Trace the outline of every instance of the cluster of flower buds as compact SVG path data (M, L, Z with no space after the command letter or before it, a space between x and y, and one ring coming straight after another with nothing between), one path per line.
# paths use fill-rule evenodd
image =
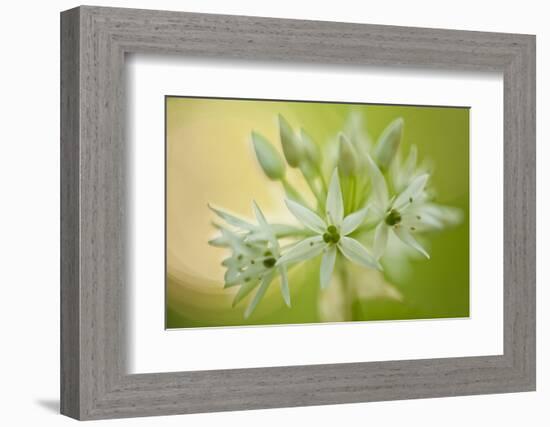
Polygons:
M362 127L359 115L353 113L344 129L325 145L334 145L335 158L328 156L302 127L297 133L282 115L278 116L279 137L282 153L262 135L253 130L251 138L258 163L267 177L282 184L287 197L285 204L301 226L297 226L269 223L257 205L253 204L257 225L220 209L212 209L227 225L216 224L222 234L209 243L231 249L231 256L221 263L226 267L225 287L241 286L234 299L235 306L257 287L257 292L245 312L245 318L251 314L276 276L280 277L281 291L284 300L290 307L290 290L287 269L321 256L319 279L321 288L329 288L334 271L345 271L348 262L370 270L382 270L383 257L388 252L388 241L395 239L428 259L428 252L418 239L416 234L460 223L462 213L457 209L436 204L428 187L430 174L424 166L417 166L417 148L412 146L406 159L402 160L401 151L404 129L404 120L398 117L387 125L374 145ZM286 174L287 167L298 169L318 203L310 207L300 192L288 180ZM284 247L278 241L283 238L289 239L293 242Z

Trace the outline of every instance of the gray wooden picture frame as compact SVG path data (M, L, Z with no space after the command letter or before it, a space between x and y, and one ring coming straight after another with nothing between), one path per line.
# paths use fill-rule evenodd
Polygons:
M61 413L80 420L331 404L474 394L530 391L535 387L535 36L525 35L262 18L81 6L61 13ZM124 54L138 52L221 58L253 59L356 66L381 65L458 70L490 70L504 73L504 261L503 354L494 356L183 372L128 375L126 368L126 338L125 309L127 266L125 118Z

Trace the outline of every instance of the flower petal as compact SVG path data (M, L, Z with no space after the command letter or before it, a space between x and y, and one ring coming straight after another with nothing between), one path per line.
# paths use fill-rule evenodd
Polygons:
M288 208L293 215L305 226L313 231L317 233L322 233L326 230L326 225L324 221L315 213L309 209L290 199L286 199L285 201Z
M366 153L367 165L370 178L372 185L372 191L374 198L375 202L381 207L381 209L385 210L388 203L389 198L387 185L384 177L380 170L368 153Z
M425 203L418 209L413 212L416 216L421 218L421 222L427 226L433 228L440 228L451 225L457 225L462 221L463 215L461 210L457 208L431 203Z
M322 289L326 289L329 285L334 268L336 258L337 250L335 246L331 246L323 255L321 263L320 272L320 283Z
M277 262L277 265L300 262L314 257L321 253L326 244L323 240L322 236L315 236L303 240L294 245L281 256Z
M339 178L338 173L338 169L335 169L332 175L331 180L329 186L326 204L326 215L330 223L338 227L342 224L344 213L344 209L342 196Z
M278 268L280 275L280 280L281 292L284 300L287 306L289 307L291 306L290 295L288 280L288 276L286 268L283 264Z
M403 166L403 174L407 179L411 179L413 175L416 168L417 160L417 147L414 145L412 145L409 151L408 157L407 158ZM404 183L408 185L408 182Z
M218 236L209 240L208 239L208 244L212 246L219 247L229 247L229 243L228 239L225 236L221 235L223 236Z
M212 205L208 204L208 207L221 218L225 220L229 224L242 229L251 230L256 227L252 224L234 215L222 210L213 207Z
M271 241L274 236L269 232L263 229L258 229L257 231L253 231L246 235L244 239L245 239L245 242L249 243L253 243L266 242Z
M243 271L238 270L238 274L235 275L230 273L229 268L226 273L227 277L224 277L225 287L230 287L246 283L250 281L255 281L259 276L266 268L260 263L256 263L255 265L250 266Z
M382 222L376 227L374 239L374 247L373 249L375 257L378 261L383 254L386 248L387 244L389 227Z
M426 250L422 247L405 227L394 227L394 231L397 236L402 242L423 254L428 260L430 257Z
M261 284L253 299L245 311L244 315L245 319L249 317L256 307L265 294L270 284L274 277L275 273L276 272L272 271L262 279Z
M342 236L338 244L338 247L344 256L354 263L364 266L368 268L381 269L380 264L374 259L363 245L355 239L344 236Z
M269 226L266 219L261 210L255 201L253 201L253 210L259 225L262 227L266 227L268 228Z
M248 295L253 289L259 285L260 281L259 280L255 280L243 284L239 289L234 298L232 303L232 307L234 307Z
M419 231L423 231L437 229L442 229L444 225L440 220L429 213L423 209L417 209L411 206L411 209L407 209L403 215L401 220L400 226L412 231L418 230Z
M344 218L341 229L341 233L344 235L348 235L357 229L364 221L367 215L369 207L364 207L364 208L348 215Z
M261 232L256 238L265 236L267 241L271 243L273 248L278 252L279 250L279 245L271 226L268 223L264 215L259 207L255 201L253 201L253 209L260 228ZM253 232L249 233L253 235Z
M257 251L254 246L250 245L245 241L243 236L236 233L220 225L216 224L214 225L222 232L222 236L209 242L212 245L226 247L228 246L232 248L233 251L241 253L247 255L254 255Z
M224 276L224 288L229 288L227 287L236 286L239 282L237 281L240 271L236 268L228 268L225 273Z
M415 178L403 192L397 197L393 203L392 207L397 210L402 210L406 206L417 198L421 194L425 187L429 178L429 174L422 174Z

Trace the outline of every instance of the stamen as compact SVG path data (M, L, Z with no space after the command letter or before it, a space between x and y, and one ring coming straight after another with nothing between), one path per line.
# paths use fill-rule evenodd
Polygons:
M396 210L392 209L388 214L385 219L385 223L390 226L394 226L400 223L402 219L402 217L400 213Z
M338 229L333 225L329 225L331 226L327 227L327 231L323 234L323 240L327 243L337 243L340 239L340 234L338 233Z
M276 259L274 258L268 258L264 260L263 263L266 268L272 268L276 263Z

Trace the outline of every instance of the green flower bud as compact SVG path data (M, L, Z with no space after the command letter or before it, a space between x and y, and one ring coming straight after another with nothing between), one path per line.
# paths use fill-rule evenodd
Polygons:
M298 167L302 158L302 151L300 141L296 137L289 123L285 120L283 116L279 114L278 117L280 137L281 143L283 150L284 155L289 165L294 168Z
M321 153L319 147L306 132L304 129L301 129L301 138L304 155L305 159L312 165L316 168L320 167L321 161Z
M356 173L358 166L358 158L357 153L353 145L350 141L342 132L339 136L339 148L338 165L338 169L345 175L353 175Z
M365 121L361 113L354 111L349 116L346 122L343 132L350 140L354 145L359 155L364 157L364 153L370 152L372 147L372 141L365 127Z
M302 162L300 165L300 169L307 180L313 181L318 173L316 169L314 169L314 166L308 162Z
M402 138L404 121L402 118L397 118L386 127L380 136L377 143L374 156L380 169L384 171L388 169L399 147Z
M266 175L273 180L280 180L284 178L285 174L285 165L281 156L270 142L261 135L253 131L251 135L256 156L261 167Z

